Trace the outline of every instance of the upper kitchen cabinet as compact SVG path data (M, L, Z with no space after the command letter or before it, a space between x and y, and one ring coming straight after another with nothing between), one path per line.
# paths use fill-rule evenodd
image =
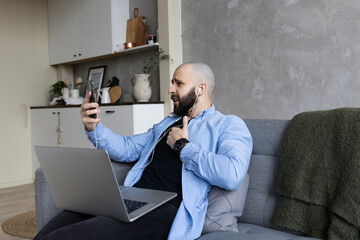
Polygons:
M48 0L49 26L50 65L53 65L72 62L113 53L119 46L125 42L126 38L126 24L129 17L129 0L60 0Z

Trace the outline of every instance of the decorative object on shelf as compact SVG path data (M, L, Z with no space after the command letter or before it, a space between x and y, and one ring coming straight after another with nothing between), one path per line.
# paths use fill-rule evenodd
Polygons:
M73 99L79 98L79 89L71 89L70 92L70 98L74 98Z
M124 49L128 49L132 48L136 46L136 44L131 42L128 42L124 43Z
M119 102L122 92L122 90L119 85L120 84L120 80L115 76L114 76L107 81L105 86L111 88L109 89L110 103L115 103Z
M71 89L72 88L72 84L68 82L68 81L65 77L63 81L65 83L66 87L66 88Z
M115 103L119 102L120 98L122 94L122 88L121 90L120 86L114 86L110 88L109 93L110 97L110 101L111 103Z
M157 42L157 40L156 35L148 35L148 44L153 44Z
M123 102L133 102L134 100L133 95L131 94L124 94L123 98Z
M60 98L55 98L55 103L52 105L66 105L66 101L64 99ZM53 100L54 102L54 99Z
M80 88L84 83L81 77L78 77L75 82L75 89L81 90L80 89Z
M66 87L64 88L62 88L61 93L62 91L62 95L64 100L69 98L70 96L70 89Z
M105 86L107 87L111 87L110 88L114 86L119 86L120 80L115 76L111 78L106 82Z
M109 91L110 87L105 87L101 89L99 89L99 93L98 94L101 98L101 102L102 104L106 103L104 104L110 103L110 98Z
M149 59L144 60L143 65L143 73L146 74L150 74L153 70L159 66L160 60L167 59L168 59L171 57L167 54L166 54L162 48L159 48L158 52L155 53L148 58ZM169 60L173 61L172 59Z
M50 86L50 88L49 93L52 94L60 96L62 95L62 89L67 87L64 81L59 81L54 84Z
M65 101L64 100L63 95L65 92L65 97L69 97L69 94L67 86L65 82L63 81L59 81L54 84L50 86L50 91L49 89L50 97L51 101L50 102L51 105L65 105Z
M159 48L159 50L143 62L143 74L134 74L134 76L131 80L132 83L134 87L134 96L137 102L148 102L151 97L152 92L151 88L152 80L150 74L153 70L159 66L160 60L169 58L169 55L164 53L163 49Z
M152 79L150 81L150 74L134 74L134 76L131 80L132 83L134 87L134 95L135 99L139 102L148 102L151 97L152 91L151 89Z
M126 39L126 43L132 43L136 45L134 46L140 46L146 44L147 37L148 31L147 19L143 16L139 17L139 9L135 7L134 12L134 18L129 19L127 22Z
M84 93L84 97L86 97L87 93L91 90L91 86L90 81L92 80L94 84L94 92L97 94L100 88L101 90L106 68L106 66L99 66L97 67L93 67L89 68L88 76L86 86L86 90ZM96 96L95 97L95 101L98 102L100 100L98 95Z
M52 85L52 89L49 91L53 93L58 91L59 87L65 86L60 91L61 94L57 94L56 93L57 97L55 97L51 100L50 105L81 105L83 102L84 98L80 97L79 94L79 90L81 86L83 83L81 78L77 78L74 85L70 83L65 79L56 83Z

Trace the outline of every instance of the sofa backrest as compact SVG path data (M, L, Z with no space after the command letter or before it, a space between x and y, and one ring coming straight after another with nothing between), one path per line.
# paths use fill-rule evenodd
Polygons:
M248 172L250 176L250 180L244 210L242 215L238 221L240 222L256 224L261 226L270 227L274 227L271 223L272 218L276 204L277 196L278 196L274 189L275 178L276 174L278 155L283 134L289 121L285 120L247 119L244 119L253 137L253 151Z

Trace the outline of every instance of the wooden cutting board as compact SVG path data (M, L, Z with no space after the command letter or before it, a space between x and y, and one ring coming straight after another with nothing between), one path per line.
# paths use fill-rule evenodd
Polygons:
M143 16L139 17L138 16L139 11L136 7L134 10L134 18L129 19L127 22L126 42L130 44L130 42L135 44L135 46L140 46L146 44L147 35L148 31L148 27L146 21L146 17Z
M110 98L110 102L113 103L117 103L120 99L122 92L121 88L118 86L114 86L110 88L109 92Z

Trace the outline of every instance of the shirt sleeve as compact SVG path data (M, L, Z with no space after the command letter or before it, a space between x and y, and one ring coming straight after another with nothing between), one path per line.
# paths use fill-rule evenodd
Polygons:
M239 118L230 116L223 124L222 129L216 141L217 148L215 153L201 147L195 143L190 142L183 148L180 154L180 157L184 164L186 169L194 172L199 177L207 181L212 185L215 185L228 190L236 190L240 185L248 170L253 144L251 135L245 123Z
M146 133L134 135L127 137L122 136L118 134L107 128L100 122L94 130L90 132L86 131L86 133L90 142L99 149L103 149L107 151L111 159L116 161L123 162L130 162L138 160L142 151L148 142L154 138L154 129L149 129Z

